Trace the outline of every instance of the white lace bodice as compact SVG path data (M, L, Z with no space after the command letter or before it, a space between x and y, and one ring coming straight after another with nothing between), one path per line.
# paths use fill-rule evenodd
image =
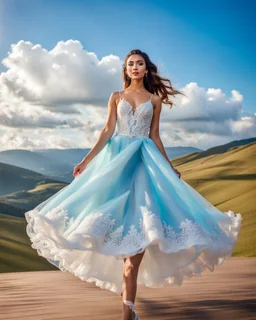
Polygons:
M152 98L153 94L152 93L149 100L141 104L133 110L132 106L124 99L120 99L117 108L117 134L126 135L130 137L134 136L149 137L149 133L152 119L153 115L153 111ZM119 96L121 97L120 91Z

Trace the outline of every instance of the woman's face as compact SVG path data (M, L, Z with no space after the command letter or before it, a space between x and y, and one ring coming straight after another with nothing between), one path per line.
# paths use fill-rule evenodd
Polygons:
M146 67L145 61L144 61L143 57L138 54L133 54L128 58L126 68L127 69L126 73L130 78L135 79L143 78L146 72L147 72Z

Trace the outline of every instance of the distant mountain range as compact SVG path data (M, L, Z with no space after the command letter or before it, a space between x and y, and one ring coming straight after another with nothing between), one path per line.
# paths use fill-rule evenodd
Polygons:
M0 152L0 162L31 170L42 174L46 177L63 181L68 182L72 181L72 164L65 161L65 157L54 158L54 157L47 156L42 153L34 151L24 150L7 150ZM44 153L47 154L47 152Z
M40 184L55 183L60 183L64 184L62 180L57 180L49 178L37 172L12 165L4 163L0 163L0 196L6 195L11 193L20 191L29 190Z
M42 174L49 179L53 179L69 183L73 180L73 170L74 166L80 162L88 153L92 149L87 148L85 149L66 149L62 150L58 149L39 149L31 151L27 150L6 150L0 152L0 162L30 170L34 171L38 173ZM170 147L166 148L166 152L169 158L171 159L194 152L198 152L202 150L196 148L190 147ZM5 190L0 189L0 195L4 194Z
M24 217L24 211L34 206L39 202L41 202L57 192L59 190L64 187L67 183L48 178L43 175L36 172L15 166L2 163L0 163L0 212L5 213L19 217Z

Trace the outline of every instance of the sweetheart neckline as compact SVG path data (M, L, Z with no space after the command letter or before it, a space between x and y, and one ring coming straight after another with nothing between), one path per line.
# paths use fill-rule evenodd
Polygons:
M121 98L118 103L118 106L120 102L123 101L127 103L130 107L132 110L132 115L134 115L137 109L143 105L149 102L152 104L150 105L153 106L152 102L151 102L151 98L148 100L140 104L135 108L133 108L129 102L123 98Z

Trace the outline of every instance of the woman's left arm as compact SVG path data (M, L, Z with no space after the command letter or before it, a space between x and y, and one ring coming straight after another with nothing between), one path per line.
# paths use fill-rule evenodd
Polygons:
M152 121L150 129L149 138L151 138L154 142L162 154L170 164L173 170L180 175L180 172L176 169L173 166L167 155L163 145L162 141L160 137L159 129L160 119L160 115L162 108L162 101L160 97L158 96L153 96L154 100L154 103L153 103L155 107L154 110Z

